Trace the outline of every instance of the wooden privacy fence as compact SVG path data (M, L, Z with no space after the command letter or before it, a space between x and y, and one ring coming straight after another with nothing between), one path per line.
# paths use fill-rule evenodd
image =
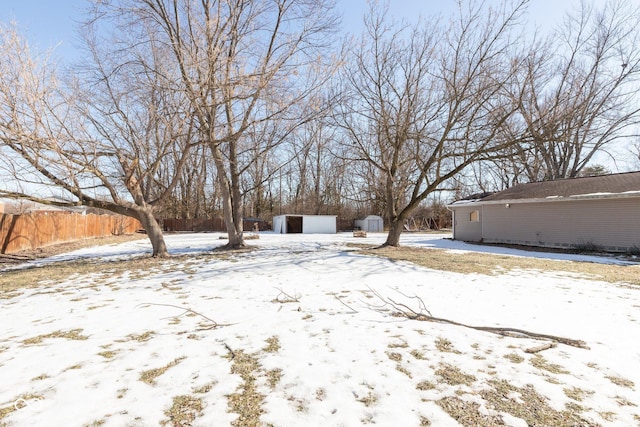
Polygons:
M0 214L0 254L10 253L28 249L36 249L48 245L95 237L102 237L116 235L131 234L143 227L138 220L120 215L107 215L85 214L66 212L35 212L21 215Z
M173 232L226 232L226 227L223 218L204 219L200 218L187 219L171 218L165 218L162 221L164 231ZM243 230L249 232L253 230L257 222L260 231L268 230L271 228L269 223L263 220L245 218L243 221Z

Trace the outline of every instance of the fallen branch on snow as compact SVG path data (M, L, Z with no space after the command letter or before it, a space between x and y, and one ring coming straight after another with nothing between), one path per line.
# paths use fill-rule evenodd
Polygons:
M411 297L406 295L399 291L396 291L407 298L415 299L419 302L417 311L413 309L405 304L397 302L388 297L384 297L370 287L369 288L374 296L380 300L383 304L372 309L379 312L388 311L389 307L394 311L392 315L398 317L404 317L411 320L426 321L453 325L483 331L493 333L498 335L519 338L529 338L541 340L549 340L571 346L585 349L589 349L585 341L551 335L532 332L517 328L501 327L479 326L469 325L451 320L432 316L421 298L416 296ZM541 351L548 348L541 348L536 351Z
M277 303L283 303L281 304L287 303L300 302L300 299L301 295L297 294L294 296L292 296L285 292L281 289L280 288L276 288L280 293L270 302Z
M221 326L229 326L226 324L219 324L214 320L204 315L189 308L184 307L176 305L169 304L153 303L141 303L136 307L145 306L162 306L176 308L184 311L178 315L174 316L170 316L169 318L178 318L188 313L192 313L193 314L201 317L212 323L212 326L207 327L198 329L199 330L205 330L214 329Z

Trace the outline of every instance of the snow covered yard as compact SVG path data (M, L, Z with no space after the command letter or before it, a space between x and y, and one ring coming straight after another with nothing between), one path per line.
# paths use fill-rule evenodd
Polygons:
M232 254L206 252L221 243L216 234L179 234L166 236L171 253L189 255L144 263L132 270L103 265L92 274L78 274L65 279L0 294L0 425L15 426L187 426L352 426L372 424L381 426L530 425L640 425L640 287L588 280L578 275L525 270L493 275L451 273L359 254L346 243L382 243L384 234L371 234L365 239L355 239L350 235L280 235L266 233L249 242L256 250ZM474 325L510 327L586 341L589 350L561 344L535 354L524 352L545 342L508 337L446 324L408 320L379 309L381 302L374 292L416 309L418 295L434 316ZM451 250L452 259L462 250L492 251L520 256L541 256L606 261L602 259L469 246L434 235L403 235L402 244ZM150 250L147 240L90 248L40 261L133 258Z

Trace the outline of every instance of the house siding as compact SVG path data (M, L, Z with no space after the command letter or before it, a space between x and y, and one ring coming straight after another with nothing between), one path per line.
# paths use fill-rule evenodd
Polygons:
M482 227L483 215L482 206L477 206L461 207L463 206L455 208L453 217L454 239L471 242L481 242L483 239ZM471 211L478 211L479 216L477 222L470 221Z
M505 204L482 204L482 241L486 243L520 244L534 246L568 248L595 245L602 249L618 252L640 247L640 222L638 216L640 212L640 198L625 198L621 199L542 202L536 203L509 203L509 207ZM456 236L456 239L466 240Z

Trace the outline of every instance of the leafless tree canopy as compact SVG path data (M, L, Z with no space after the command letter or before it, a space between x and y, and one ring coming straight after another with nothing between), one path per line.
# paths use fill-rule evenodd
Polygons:
M372 213L383 215L390 227L386 245L397 245L404 225L430 202L438 204L472 192L504 189L516 183L608 172L601 156L617 157L612 149L619 141L628 141L625 152L637 157L640 10L629 0L580 3L551 34L524 35L527 0L506 0L493 8L481 0L459 1L452 17L431 18L412 24L394 21L383 2L371 2L360 38L340 42L334 0L112 0L92 2L80 32L86 49L82 64L62 71L47 54L31 51L16 27L0 25L0 173L11 178L0 185L0 194L51 203L95 206L140 219L149 236L156 256L168 255L158 218L167 215L185 218L223 216L231 248L244 246L242 217L269 219L277 213L335 214L350 219ZM41 197L45 188L57 199Z
M352 161L365 162L372 166L384 187L384 196L390 227L387 245L397 245L404 222L423 200L432 193L444 189L444 185L470 164L493 156L513 142L502 138L501 129L516 111L506 91L506 84L520 65L512 61L510 46L514 41L513 29L519 22L525 1L512 8L484 9L479 3L468 7L461 3L458 17L447 24L433 21L412 25L392 23L387 16L387 10L374 4L366 20L366 29L360 41L350 53L351 58L342 77L346 98L336 108L336 121L345 134L352 149L346 154Z
M170 52L169 60L179 72L178 78L169 83L186 99L189 112L194 118L198 142L207 146L221 192L224 217L231 247L243 246L242 223L242 177L252 166L253 162L259 161L294 129L309 118L309 110L301 108L302 101L314 94L330 76L330 66L335 65L330 52L336 20L332 13L333 2L326 0L301 1L297 0L125 0L107 5L102 9L108 16L121 19L122 29L146 28L152 36L149 41L164 44Z

